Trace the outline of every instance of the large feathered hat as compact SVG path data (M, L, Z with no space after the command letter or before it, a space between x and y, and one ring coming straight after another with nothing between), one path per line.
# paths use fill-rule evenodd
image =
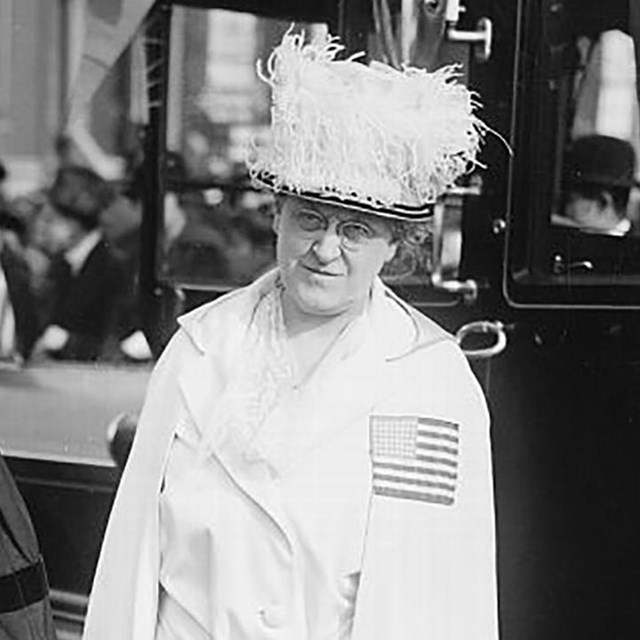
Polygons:
M307 44L304 35L288 31L267 60L266 69L258 62L258 74L272 89L271 129L269 137L262 143L255 143L248 157L250 174L255 183L273 190L351 207L384 216L412 220L423 220L431 215L434 203L461 176L477 166L476 156L485 126L474 114L477 104L473 93L457 80L459 74L456 66L446 66L432 73L411 66L398 70L377 62L366 65L356 60L361 54L342 60L336 58L344 48L335 37L324 35Z

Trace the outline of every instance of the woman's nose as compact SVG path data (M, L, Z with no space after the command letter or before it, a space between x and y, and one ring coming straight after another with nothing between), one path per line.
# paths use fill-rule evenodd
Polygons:
M328 229L324 231L320 237L316 239L312 246L312 249L317 259L323 263L328 263L341 256L341 240L335 228L332 224Z

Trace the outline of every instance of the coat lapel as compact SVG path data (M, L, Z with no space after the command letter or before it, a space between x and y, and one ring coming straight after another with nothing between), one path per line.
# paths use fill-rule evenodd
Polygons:
M210 315L204 311L182 323L200 346L200 353L188 361L178 376L180 389L188 412L202 437L201 459L215 458L238 487L270 518L290 545L291 541L289 525L274 484L274 476L253 439L254 434L241 423L236 424L229 417L235 407L243 407L237 400L228 400L233 390L234 370L240 360L244 333L252 317L259 299L273 283L274 276L269 274L229 302L232 308L222 307ZM306 453L323 444L354 424L361 424L373 411L375 406L395 391L393 355L411 347L420 337L414 321L399 320L397 311L389 313L389 294L380 282L374 288L364 339L355 352L334 366L317 371L322 377L319 385L322 401L316 403L316 411L309 418L311 432L298 451L294 451L290 462L296 464L303 460ZM203 338L214 325L217 330L208 337Z
M185 366L178 375L178 382L184 403L190 417L202 436L209 427L211 414L215 406L216 401L223 391L226 382L224 372L216 364L212 357L205 353L201 353Z
M212 464L212 458L221 465L239 489L269 517L289 545L291 540L289 528L267 467L249 446L241 428L234 429L233 424L228 421L228 397L233 391L231 382L237 365L245 329L257 300L255 289L250 289L245 293L251 304L246 305L242 302L240 315L232 314L233 318L226 317L222 308L215 320L219 328L215 341L208 341L198 355L184 366L178 376L179 386L188 414L201 436L200 464Z

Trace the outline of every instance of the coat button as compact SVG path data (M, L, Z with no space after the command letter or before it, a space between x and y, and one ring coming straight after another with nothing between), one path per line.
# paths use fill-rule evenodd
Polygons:
M256 463L261 462L265 459L258 450L254 448L250 448L244 452L243 456L246 462L251 463Z
M259 614L262 621L266 626L274 628L282 626L286 620L286 612L284 607L279 605L271 605L259 608Z

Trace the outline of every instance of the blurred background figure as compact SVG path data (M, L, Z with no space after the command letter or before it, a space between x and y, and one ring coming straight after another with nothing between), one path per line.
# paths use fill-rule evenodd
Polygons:
M124 276L124 295L120 298L119 308L113 331L119 342L118 346L114 343L109 353L103 353L103 357L114 360L147 361L153 357L142 331L142 319L140 313L138 295L140 259L140 231L142 216L141 187L138 183L138 178L134 172L133 179L123 185L110 205L100 215L100 226L103 232L105 241L110 251L119 260Z
M24 257L29 266L33 288L36 294L45 286L47 273L50 262L50 258L41 246L38 236L40 230L39 215L42 210L46 197L43 191L36 191L31 193L18 195L10 200L10 211L12 216L19 221L20 225L24 228L23 244L22 249Z
M26 226L23 220L11 210L9 202L1 188L8 174L4 166L0 161L0 360L9 361L22 361L29 357L38 334L38 319L30 267L25 255Z
M230 188L227 193L213 187L205 191L192 187L195 182L183 156L173 150L166 153L167 171L167 191L164 210L164 235L162 272L168 279L180 282L205 283L215 281L237 284L245 284L258 274L273 266L275 238L271 227L272 219L271 210L273 203L271 196L242 188L243 180L237 179L237 189Z
M554 223L578 228L584 232L615 236L623 236L636 232L628 213L628 208L631 189L638 184L636 177L636 159L634 150L630 143L618 138L602 135L591 135L577 139L570 148L565 159L565 188L566 200L563 216L554 217Z
M0 160L0 209L2 210L6 209L7 205L5 190L5 185L7 177L7 171L4 163Z
M123 266L107 246L100 224L101 215L114 202L115 194L111 186L92 170L77 165L60 168L48 195L48 199L39 216L39 241L44 249L51 257L45 301L45 329L37 344L37 350L58 359L92 360L99 358L116 337L117 318L126 292L126 281Z
M209 210L201 192L190 188L189 182L190 178L188 169L182 155L173 151L168 151L166 157L168 183L164 206L164 241L163 245L167 275L194 274L203 279L224 278L228 272L226 255L228 240L223 232L212 225L209 221Z
M26 360L30 355L38 334L39 327L35 295L33 290L31 272L24 254L24 248L21 237L24 231L19 221L6 210L0 210L0 360L19 361Z

